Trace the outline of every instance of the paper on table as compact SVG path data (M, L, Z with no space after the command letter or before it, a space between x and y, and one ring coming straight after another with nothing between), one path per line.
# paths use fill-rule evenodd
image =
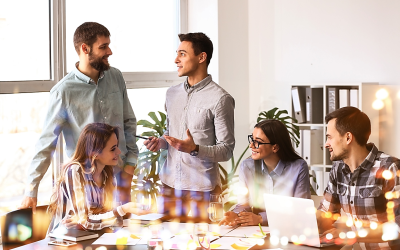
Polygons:
M240 250L244 250L248 249L261 242L257 242L262 240L262 244L265 243L263 239L250 238L230 237L223 237L211 243L215 245L210 247L213 249L229 249Z
M115 233L105 233L100 237L97 240L91 244L96 245L136 245L139 240L140 239L134 239L128 235L124 235Z
M185 249L190 245L188 244L196 244L196 242L199 248L200 246L197 242L194 241L192 236L190 235L192 234L179 234L181 235L177 235L170 239L168 243L170 244L169 248L172 249ZM217 236L211 235L207 235L209 243L210 242L214 240L220 238ZM168 242L164 242L165 245ZM211 246L213 244L212 242Z
M215 234L213 235L219 236L223 236L225 235L236 228L237 227L233 227L225 225L220 226L217 224L211 224L209 225L209 229L211 232L215 232Z
M225 236L234 237L242 237L259 238L263 238L266 236L263 236L260 230L259 226L246 226L242 227L239 227L226 234ZM266 234L270 233L269 232L269 227L262 227L263 232Z
M189 234L193 233L195 224L193 223L188 223L170 222L163 222L162 225L163 229L168 231L173 235L185 234Z

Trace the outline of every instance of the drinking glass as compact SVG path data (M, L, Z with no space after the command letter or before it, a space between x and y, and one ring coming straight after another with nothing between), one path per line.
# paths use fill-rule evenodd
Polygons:
M217 222L221 220L222 220L224 211L223 212L223 208L222 195L211 194L210 196L209 211L209 219L213 222Z

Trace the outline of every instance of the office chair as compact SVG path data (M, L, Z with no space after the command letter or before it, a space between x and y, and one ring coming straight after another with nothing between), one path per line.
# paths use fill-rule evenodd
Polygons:
M0 216L0 227L3 245L13 245L18 246L27 244L44 239L46 236L47 230L51 221L51 216L47 212L47 205L36 207L36 212L34 215L32 212L32 208L21 209L10 212Z

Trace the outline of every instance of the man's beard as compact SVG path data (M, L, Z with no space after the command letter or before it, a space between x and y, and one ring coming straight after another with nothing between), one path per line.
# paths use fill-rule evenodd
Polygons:
M91 66L92 67L98 71L101 72L108 70L110 67L109 63L108 62L106 63L103 62L103 58L101 57L95 57L91 51L89 54L89 63Z
M332 154L330 158L331 161L338 161L346 159L348 156L348 150L344 149L342 149L342 153L338 154L340 155L335 155L332 150Z

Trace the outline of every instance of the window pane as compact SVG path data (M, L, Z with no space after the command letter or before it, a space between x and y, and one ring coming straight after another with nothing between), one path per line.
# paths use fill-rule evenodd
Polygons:
M44 91L44 93L14 94L4 94L0 95L0 142L0 173L0 211L8 211L17 207L20 203L22 199L26 185L27 171L33 157L35 145L39 137L44 121L47 108L49 93ZM39 187L39 203L42 204L49 200L52 185L51 168L46 174Z
M50 51L49 0L20 0L18 1L0 1L0 52L1 56L0 65L0 81L39 80L50 80Z
M130 101L136 117L138 121L143 119L148 120L153 123L151 118L148 115L149 112L155 112L159 118L158 111L165 113L165 107L164 109L166 90L169 88L147 88L143 89L127 89L129 99ZM150 130L142 127L144 126L137 126L137 134L139 135L144 132ZM140 139L137 144L140 150L143 146L143 141L145 140Z
M67 69L69 73L72 70L75 64L79 59L73 45L73 35L77 27L83 23L88 21L92 21L100 23L107 27L111 34L111 47L113 54L109 59L111 65L125 72L169 71L174 71L176 68L174 62L178 41L178 31L179 21L178 0L118 0L114 1L98 0L85 1L77 0L68 0L66 17L67 19L66 31Z

